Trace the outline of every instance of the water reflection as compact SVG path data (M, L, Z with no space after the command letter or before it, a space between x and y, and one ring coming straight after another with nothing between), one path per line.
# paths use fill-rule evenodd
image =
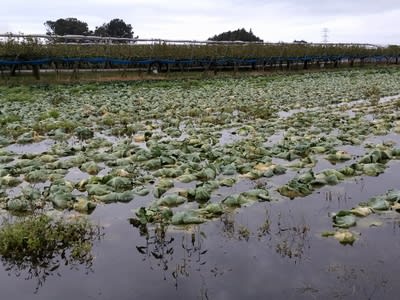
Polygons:
M192 226L189 231L185 232L182 231L178 232L168 231L168 226L163 224L157 224L153 226L138 226L140 234L144 239L144 243L136 246L137 251L142 255L143 261L147 261L151 270L158 269L162 271L164 280L168 280L168 277L172 279L177 290L181 278L189 277L192 271L200 271L202 266L207 264L205 256L209 250L204 248L204 241L206 237L204 233L200 230L200 226Z
M281 213L278 214L278 221L276 227L275 239L276 241L275 250L282 258L286 258L293 259L296 264L306 254L306 250L310 248L310 239L308 235L310 230L309 226L303 218L300 222L294 222L294 218L290 211L288 216L284 215Z
M212 224L195 225L178 229L162 223L142 225L131 220L131 224L136 227L143 241L136 245L136 249L142 256L142 260L147 262L151 270L161 271L164 280L171 280L177 290L181 280L193 276L195 271L202 279L202 286L206 284L205 279L210 273L215 276L222 276L231 269L213 265L207 262L207 256L213 257L219 250L211 249L207 245L214 245L215 234L219 240L221 236L226 238L229 244L242 243L237 247L243 247L243 242L252 245L257 242L257 247L266 247L283 258L291 260L296 264L306 256L310 247L309 227L303 218L299 221L290 213L282 213L272 216L267 208L264 214L255 224L247 225L241 224L236 218L237 214L228 211ZM209 231L211 227L213 238L208 242L205 231Z
M221 216L221 222L223 226L222 229L222 234L231 239L235 237L236 230L235 228L236 220L235 222L235 217L233 213L226 213Z
M385 266L383 262L379 262L368 266L363 267L351 265L335 264L330 264L327 270L327 272L331 274L333 278L332 283L335 284L328 289L333 297L339 299L356 297L360 299L374 299L385 295L386 293L389 281L387 277L380 272L375 271L375 267L378 270Z
M287 213L283 213L281 212L274 216L271 215L268 209L265 209L263 220L252 226L248 226L241 224L235 219L235 215L232 213L227 213L221 216L222 232L223 236L240 241L249 241L254 238L261 243L272 249L283 258L292 259L296 263L303 258L310 246L310 238L309 236L310 228L303 218L297 222L291 212Z
M86 274L92 272L93 260L92 248L95 241L101 240L104 234L99 226L93 225L85 220L69 220L62 218L57 220L44 215L37 216L29 216L22 219L14 220L4 220L0 232L1 243L0 248L1 261L9 276L23 277L26 280L36 280L35 293L43 286L47 278L55 275L60 276L63 268L69 268L75 270L84 269Z

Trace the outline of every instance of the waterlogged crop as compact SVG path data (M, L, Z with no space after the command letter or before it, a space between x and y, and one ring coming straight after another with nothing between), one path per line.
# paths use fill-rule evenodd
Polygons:
M183 226L202 223L257 202L300 198L314 193L323 186L336 185L354 177L379 175L385 172L389 162L400 158L398 139L400 113L398 103L400 72L389 68L380 70L359 70L286 76L270 78L261 77L228 79L169 81L168 82L95 84L69 86L0 88L0 189L0 207L16 214L29 213L39 209L75 210L81 213L91 213L97 205L132 202L139 197L145 204L134 212L131 222L138 228L160 222L164 225ZM355 216L368 213L366 207L358 207L351 214L341 213L335 217L336 235L346 240L352 240L345 231ZM375 137L382 137L393 136L393 142L370 141ZM378 202L367 207L375 210L382 203ZM25 102L28 93L32 99Z
M385 212L387 213L391 212L396 213L400 212L400 190L389 190L387 193L373 197L364 202L359 203L359 205L349 210L343 210L336 213L332 214L333 227L342 228L334 232L327 232L323 233L323 236L333 236L343 244L352 244L356 239L355 234L347 229L357 226L357 220L364 219L371 215ZM370 227L381 225L381 222L369 222Z

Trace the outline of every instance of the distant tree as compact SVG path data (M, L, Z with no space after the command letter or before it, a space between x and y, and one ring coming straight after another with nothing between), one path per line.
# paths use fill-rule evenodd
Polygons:
M110 23L105 23L95 29L94 33L96 36L109 37L131 38L133 38L134 31L133 33L132 29L132 25L128 24L127 24L121 19L114 19L109 22Z
M260 38L254 35L251 29L250 29L248 33L243 27L242 29L238 29L234 31L230 31L224 32L218 35L214 35L214 36L208 39L208 40L215 41L241 41L260 42L264 42Z
M55 21L51 21L51 20L45 22L44 24L46 28L46 34L51 35L88 35L91 33L88 28L88 24L75 18L70 18L62 19L62 18Z
M294 40L293 43L296 44L307 44L308 42L304 40Z

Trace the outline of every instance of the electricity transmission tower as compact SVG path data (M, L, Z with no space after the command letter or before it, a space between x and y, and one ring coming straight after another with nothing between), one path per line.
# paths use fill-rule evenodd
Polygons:
M323 43L326 43L324 44L328 43L328 37L329 29L327 28L323 28L322 33Z

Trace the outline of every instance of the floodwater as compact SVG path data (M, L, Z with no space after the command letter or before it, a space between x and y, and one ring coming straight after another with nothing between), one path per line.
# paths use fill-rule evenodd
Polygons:
M298 113L303 112L310 112L317 111L322 108L318 106L314 107L308 108L298 108L292 109L285 111L278 111L277 114L279 118L286 119ZM361 100L357 100L349 102L343 102L335 104L332 104L328 106L333 108L345 106L350 108L362 104L364 104L369 101L366 99L359 99ZM397 95L387 96L382 97L379 99L379 103L384 103L400 99L400 94L395 94ZM354 112L350 109L348 111L350 117L354 116ZM368 115L367 119L371 119L373 117Z
M90 217L91 221L103 227L104 236L94 244L92 265L63 265L54 271L44 265L39 272L7 264L0 265L0 277L1 299L39 300L102 299L256 299L397 299L400 292L397 275L400 271L400 214L392 211L372 215L359 221L358 225L350 230L358 233L358 240L352 245L342 245L333 238L321 238L321 233L332 229L331 213L350 209L374 196L382 194L391 189L400 189L400 161L392 160L383 174L377 177L364 176L348 179L335 186L325 186L309 196L292 200L276 197L275 201L258 203L226 214L210 222L192 227L185 231L172 227L165 230L158 227L149 227L146 234L130 224L129 220L133 215L133 210L147 204L153 196L136 197L131 203L99 205ZM245 191L259 184L267 186L272 191L292 178L297 172L289 169L286 174L256 181L244 180L230 188L224 187L212 194L218 196ZM47 141L33 145L20 146L12 145L6 149L17 153L44 152L52 145ZM221 131L220 144L233 143L240 139L233 127ZM318 164L313 168L315 172L328 168L337 168L354 162L356 159L335 165L318 156ZM399 140L399 135L392 133L386 136L369 138L363 143L379 143L390 140ZM348 152L354 156L364 155L364 148L346 145L336 148ZM86 178L87 174L73 167L66 176L75 181ZM274 144L284 136L280 131L269 137L267 145ZM110 170L102 165L104 174Z
M46 139L46 140L36 143L27 144L23 145L19 144L13 144L5 148L8 151L13 152L17 154L23 154L27 153L38 154L43 153L49 151L49 150L54 143L55 142L49 139Z
M400 270L400 213L390 212L367 217L382 221L383 225L379 227L357 226L355 230L361 234L353 246L343 246L334 239L321 237L321 232L332 229L332 223L329 213L353 207L372 196L381 194L392 188L400 188L398 177L400 170L400 161L391 161L385 173L377 177L358 177L334 186L324 187L308 197L260 203L223 216L215 221L193 227L188 231L182 231L171 228L164 234L158 230L150 229L147 238L128 222L128 218L132 216L131 210L144 204L148 198L140 197L128 204L111 204L98 207L91 216L92 221L103 226L105 235L100 241L96 242L93 251L95 258L91 268L63 266L42 278L33 277L25 270L0 270L0 276L2 299L207 299L396 299L400 291L396 275Z

